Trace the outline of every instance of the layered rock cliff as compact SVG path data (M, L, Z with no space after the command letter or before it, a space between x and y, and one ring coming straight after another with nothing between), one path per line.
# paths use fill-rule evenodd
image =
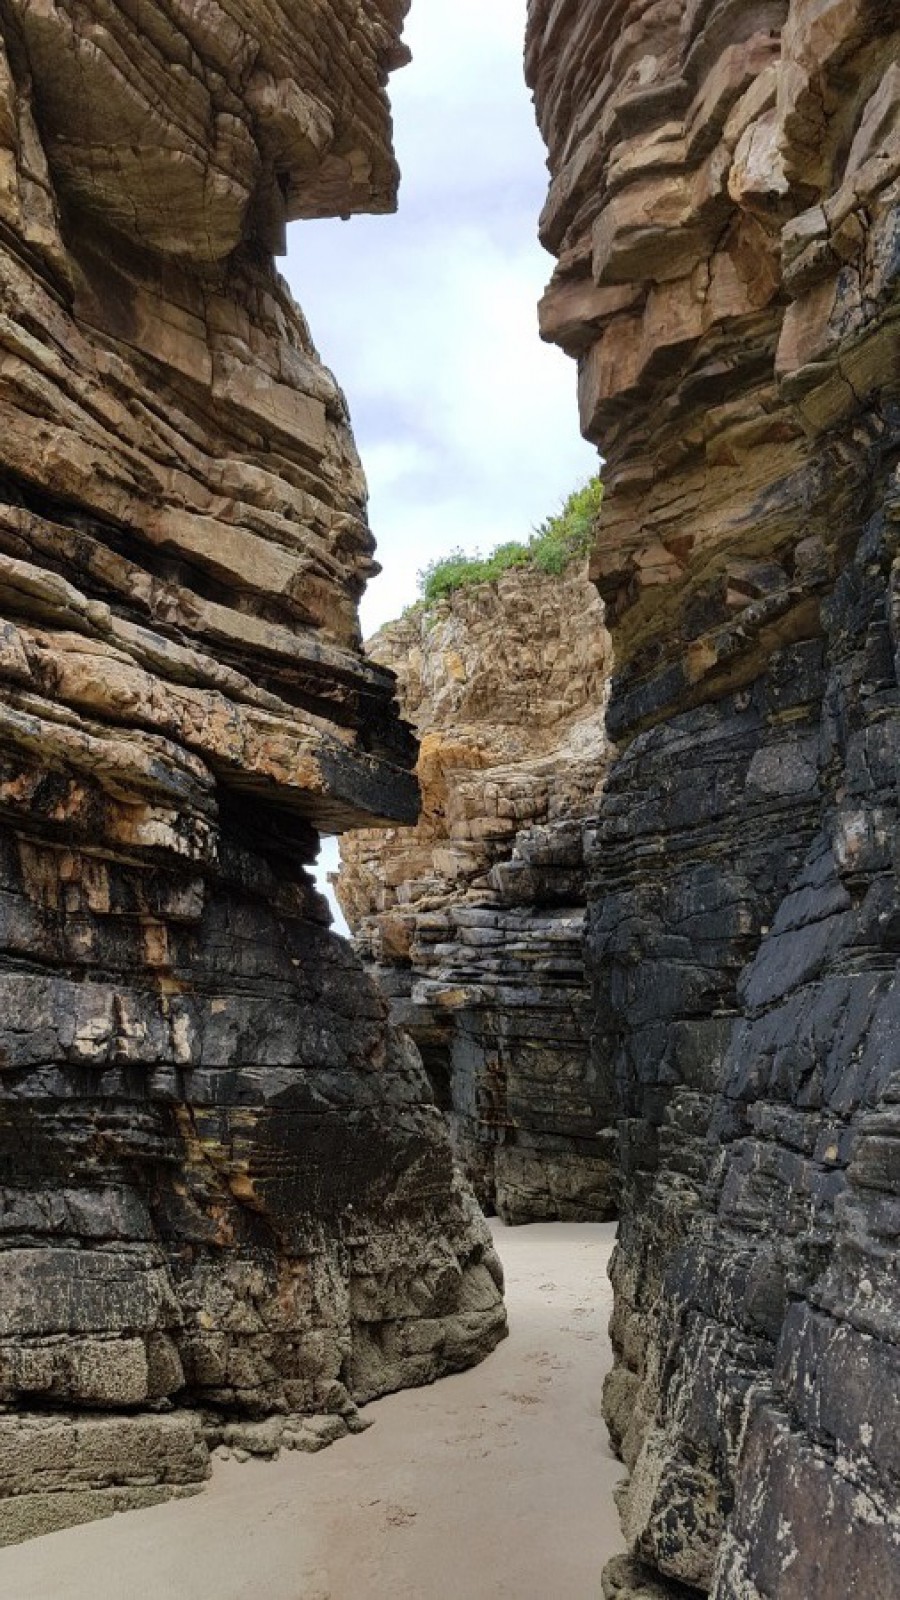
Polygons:
M121 4L11 0L0 10L0 684L0 1402L0 1539L15 1537L196 1484L227 1418L352 1411L352 1402L477 1360L503 1333L498 1267L472 1196L455 1175L448 1138L416 1054L388 1025L385 1005L329 922L309 874L321 831L415 820L414 744L396 714L391 677L361 654L355 606L373 564L362 476L341 395L271 261L287 219L391 208L396 184L384 81L405 55L399 39L406 0Z
M346 835L337 889L358 947L390 1001L394 1017L415 1039L453 1130L455 1146L483 1204L511 1222L558 1218L597 1220L614 1215L616 1170L608 1092L589 1063L588 995L583 956L585 898L581 819L593 809L608 759L603 717L609 661L600 601L579 559L560 575L529 567L515 567L496 580L464 588L387 626L369 645L369 658L396 672L401 705L422 739L418 770L424 803L417 827Z
M608 726L620 749L590 833L588 962L594 983L594 1064L618 1102L624 1213L614 1268L616 1369L605 1390L608 1422L630 1472L621 1507L630 1554L605 1573L608 1596L712 1594L722 1600L887 1599L898 1592L900 1130L897 827L900 713L897 591L900 513L900 78L897 10L876 0L558 0L530 0L527 63L553 176L541 234L560 261L542 308L543 331L578 359L582 429L605 453L606 502L592 570L607 609L616 661Z

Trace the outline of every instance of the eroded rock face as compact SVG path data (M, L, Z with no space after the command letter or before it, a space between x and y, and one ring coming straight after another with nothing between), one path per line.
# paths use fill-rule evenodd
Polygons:
M897 1509L898 1209L897 741L900 737L896 601L900 415L897 375L900 164L900 35L895 8L868 0L781 0L752 4L638 0L599 8L585 0L531 1L528 64L553 173L542 233L560 261L542 308L543 330L578 358L583 430L604 449L606 497L592 571L607 603L616 661L608 725L620 746L593 829L588 947L596 997L596 1051L619 1105L625 1212L614 1269L616 1369L606 1389L606 1413L631 1475L621 1502L630 1555L605 1574L610 1596L711 1593L721 1600L798 1600L896 1594L900 1575Z
M588 998L583 957L584 911L583 817L593 809L609 756L603 724L608 658L601 604L580 562L560 576L520 567L389 625L369 644L370 658L396 671L402 707L422 738L418 769L424 809L418 827L345 836L338 891L361 952L391 1000L393 1017L415 1038L453 1130L456 1147L483 1203L511 1222L558 1218L602 1220L614 1215L616 1175L610 1102L589 1060Z
M329 922L309 875L321 830L415 820L414 744L395 712L392 679L360 652L355 605L373 565L362 478L342 396L271 262L285 218L391 207L396 181L384 80L401 55L403 0L146 6L13 1L3 8L0 99L0 295L0 884L0 1401L36 1415L0 1440L0 1539L196 1485L207 1470L208 1407L228 1416L347 1411L355 1401L471 1363L503 1334L498 1268L472 1197L455 1176L448 1139L416 1053L388 1026L385 1005Z

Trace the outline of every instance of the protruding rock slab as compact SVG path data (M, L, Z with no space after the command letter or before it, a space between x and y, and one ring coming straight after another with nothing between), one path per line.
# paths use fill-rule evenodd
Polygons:
M0 1492L7 1538L195 1485L205 1474L205 1446L192 1444L196 1408L229 1421L352 1410L352 1402L477 1361L504 1333L499 1267L472 1196L462 1185L421 1064L345 943L334 937L309 873L322 831L416 820L415 744L396 712L391 675L363 659L355 607L374 566L363 482L343 397L272 263L287 218L392 207L397 179L384 83L400 59L404 0L138 7L11 2L0 25L0 966L0 1392L10 1472ZM23 1413L19 1461L13 1407Z

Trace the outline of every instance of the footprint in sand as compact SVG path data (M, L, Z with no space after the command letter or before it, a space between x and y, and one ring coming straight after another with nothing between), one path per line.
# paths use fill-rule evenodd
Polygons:
M528 1407L536 1406L541 1404L541 1396L530 1393L524 1392L503 1391L503 1397L511 1400L516 1404Z
M399 1527L408 1525L415 1520L418 1514L417 1510L391 1503L386 1509L386 1519L389 1525Z
M302 1586L297 1595L297 1600L331 1600L331 1589L327 1577L321 1569L302 1573Z
M527 1359L529 1362L542 1367L549 1367L553 1370L557 1371L563 1369L563 1364L548 1352L533 1352L528 1354Z

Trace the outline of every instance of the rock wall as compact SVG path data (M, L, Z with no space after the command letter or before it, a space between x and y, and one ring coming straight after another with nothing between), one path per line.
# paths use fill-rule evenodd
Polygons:
M329 922L309 873L321 831L415 820L414 743L396 715L391 677L361 655L355 604L374 566L362 478L342 397L272 263L287 219L392 208L397 178L384 83L404 54L399 38L406 0L283 0L282 4L9 0L0 10L0 1268L0 1540L196 1486L229 1419L352 1412L354 1402L476 1361L504 1332L498 1266L472 1196L455 1174L448 1138L415 1051L388 1026L385 1005ZM334 1418L294 1441L341 1431ZM280 1423L255 1441L274 1449Z
M897 599L900 511L900 28L895 7L872 0L562 0L530 0L527 63L553 176L541 234L559 262L542 307L543 332L577 357L582 428L604 451L606 495L592 571L606 605L616 655L608 724L620 750L590 832L588 960L595 991L594 1059L618 1105L625 1210L614 1264L616 1368L606 1388L605 1412L630 1474L620 1501L629 1554L604 1574L609 1597L713 1594L719 1600L840 1600L853 1593L886 1600L900 1591L898 1484L900 1129L897 836L900 645Z
M616 1177L611 1105L589 1062L588 995L583 956L585 898L581 819L591 810L608 761L603 712L609 663L601 604L581 561L559 576L528 568L514 568L495 581L461 589L426 610L415 609L375 637L369 658L396 671L402 708L422 737L418 771L424 801L417 827L345 836L338 892L361 953L391 1001L393 1017L415 1038L453 1130L454 1142L482 1203L511 1222L558 1218L600 1219L614 1215Z

